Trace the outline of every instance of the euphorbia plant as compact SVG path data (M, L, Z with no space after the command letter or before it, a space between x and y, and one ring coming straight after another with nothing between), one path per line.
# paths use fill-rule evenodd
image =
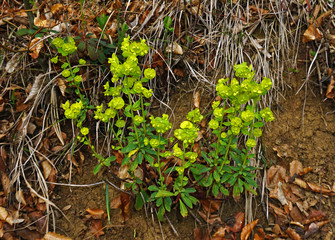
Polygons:
M205 161L199 161L198 152L193 150L194 143L198 137L199 130L198 125L203 118L198 108L189 112L179 128L174 130L174 136L167 139L167 134L172 126L166 113L161 117L150 116L146 108L149 104L147 100L152 97L152 90L145 87L146 82L155 77L156 73L154 69L148 68L143 70L138 66L139 58L147 54L149 49L144 40L137 42L131 42L127 37L121 44L122 57L118 57L115 53L109 59L110 68L112 75L111 81L107 81L104 86L104 96L111 99L105 104L100 104L95 107L89 105L85 95L81 93L81 78L78 67L71 67L68 55L74 52L76 48L73 40L64 41L56 38L54 44L65 60L62 66L63 70L62 75L67 78L79 98L72 105L68 100L63 106L66 118L74 120L80 129L77 139L90 147L94 156L98 159L98 163L94 169L94 174L98 173L103 166L110 166L116 159L115 155L106 157L98 153L88 137L89 129L84 126L87 109L95 108L95 119L105 123L111 123L109 130L113 139L112 148L124 154L121 165L127 168L132 179L124 184L136 194L135 208L140 209L145 202L154 202L158 209L158 218L162 221L166 211L170 211L174 202L179 204L180 213L185 217L188 213L187 207L191 208L199 201L191 194L196 192L196 188L206 188L215 198L220 192L227 196L232 188L235 199L245 190L255 193L253 187L257 186L255 179L255 167L249 166L250 160L255 157L250 151L256 146L256 139L262 135L263 120L268 122L273 120L273 115L269 107L260 111L258 103L260 96L266 94L272 85L271 79L265 78L259 83L255 83L253 69L245 63L234 66L236 78L230 79L220 79L216 87L217 95L223 99L212 103L212 117L208 124L216 138L212 137L210 146L203 144L201 155ZM151 175L152 179L147 183L138 171L147 171L146 175ZM245 146L237 146L237 142L241 135L246 136ZM169 142L173 144L173 148L169 149ZM83 60L79 60L79 64L85 64ZM58 62L57 56L52 62ZM175 162L171 163L172 155Z
M254 173L255 167L249 166L250 159L255 157L251 150L256 144L256 139L262 135L263 119L267 122L272 121L274 118L270 109L266 108L260 111L258 104L261 95L265 95L272 85L270 78L264 78L259 84L253 79L255 74L252 70L252 66L242 62L242 64L234 66L235 76L241 79L241 83L234 77L229 83L229 79L219 79L216 88L218 96L222 97L222 101L216 101L212 103L213 117L209 122L209 126L218 139L211 144L211 150L208 154L203 150L202 155L207 162L211 170L207 177L201 180L200 184L205 187L210 187L213 195L217 196L220 192L225 195L230 194L224 185L233 187L233 195L236 199L245 189L256 194L252 187L258 187L254 179L256 174ZM237 148L237 140L240 135L247 136L245 147ZM200 179L197 170L193 170L197 179Z

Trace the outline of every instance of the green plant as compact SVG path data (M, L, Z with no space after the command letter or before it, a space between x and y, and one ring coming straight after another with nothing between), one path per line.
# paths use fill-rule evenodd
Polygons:
M127 189L131 189L136 195L135 205L136 209L141 209L145 203L152 202L158 207L158 219L163 220L166 211L171 211L172 206L178 203L181 216L187 216L188 208L192 208L198 201L194 194L198 188L209 190L215 198L220 192L227 196L231 189L236 199L245 190L257 194L252 188L257 186L254 177L256 168L249 165L251 159L255 157L251 152L252 148L256 146L256 138L262 135L263 120L268 122L273 120L273 115L270 109L259 110L258 101L272 86L271 80L265 77L261 83L255 83L252 68L245 63L234 66L236 77L241 79L241 83L234 77L229 83L229 79L219 79L216 89L217 93L223 100L212 102L213 115L208 124L214 136L209 147L204 141L201 155L205 161L199 161L198 151L193 150L194 144L198 137L199 129L197 125L204 118L198 108L190 111L178 129L174 130L174 136L168 138L167 133L172 127L168 115L164 114L160 117L155 117L149 114L146 108L150 103L146 100L152 97L152 90L144 86L151 79L155 78L156 73L154 69L148 68L143 70L138 66L139 58L147 54L149 49L144 39L139 42L131 42L128 37L123 39L121 47L123 62L114 52L108 60L113 77L104 86L104 92L105 98L110 98L106 105L102 104L95 107L88 105L88 101L82 93L79 87L81 80L78 74L77 67L71 67L68 56L77 50L73 39L69 38L65 41L61 39L54 39L53 43L65 59L62 66L63 70L62 75L67 78L79 98L72 105L68 100L63 106L66 118L73 119L80 130L77 139L91 148L94 157L98 158L98 163L93 171L95 175L105 166L109 166L117 159L114 155L106 157L96 151L89 138L89 129L83 126L87 110L91 108L95 109L94 118L105 123L112 123L109 129L111 135L114 151L120 151L124 156L120 167L128 171L130 178L124 185ZM245 147L238 147L237 142L241 134L247 138ZM140 171L151 176L150 182L146 181ZM57 64L58 57L51 60ZM83 59L79 64L84 64Z
M256 194L252 187L258 187L254 179L257 174L253 171L257 169L249 165L250 159L256 156L250 152L256 144L256 139L262 135L263 120L270 123L274 118L272 113L269 107L259 111L258 103L261 95L265 95L272 85L270 78L263 78L262 82L258 84L253 79L255 74L252 70L252 66L242 62L242 64L234 66L235 76L242 79L241 83L234 77L229 84L229 79L220 79L216 87L217 94L224 100L213 102L212 106L213 110L213 117L209 122L209 126L217 139L210 146L210 152L202 151L201 154L208 164L210 170L207 177L200 180L204 169L200 169L196 167L192 169L196 179L199 179L199 185L211 188L211 193L216 197L220 192L225 195L230 194L225 186L233 186L233 198L238 198L244 189ZM247 139L245 147L240 149L237 146L237 141L240 135L244 135Z

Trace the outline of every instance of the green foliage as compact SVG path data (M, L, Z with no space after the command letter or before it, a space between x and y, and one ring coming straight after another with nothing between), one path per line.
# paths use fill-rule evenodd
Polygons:
M78 99L71 104L68 100L63 106L65 117L74 121L80 130L77 140L90 147L98 163L93 171L95 175L105 167L109 167L116 160L115 156L104 157L96 151L89 138L89 128L84 126L88 109L94 109L94 119L106 123L111 123L110 131L112 138L112 148L121 152L124 156L121 165L126 168L132 179L125 183L126 188L131 190L136 194L135 209L141 209L145 203L153 202L158 209L158 220L164 220L164 213L171 211L173 204L179 204L179 210L182 216L188 216L188 210L198 203L198 199L194 195L196 188L203 188L216 198L219 194L228 195L232 192L233 198L238 198L245 190L256 194L255 167L250 166L250 160L255 157L250 151L256 146L256 139L262 135L263 121L269 122L275 119L269 107L259 111L258 103L260 96L266 94L272 85L271 79L265 78L258 84L253 78L255 74L252 70L252 66L245 63L234 66L236 78L230 79L219 79L216 88L217 94L224 100L212 102L212 116L208 124L216 140L208 146L204 145L200 157L194 149L194 144L198 137L199 129L198 125L203 118L198 108L193 110L186 114L187 120L183 121L170 138L165 137L172 127L168 115L164 114L160 117L154 117L147 112L148 99L152 97L152 89L146 88L146 83L157 76L155 70L150 68L144 69L139 68L139 57L145 56L148 52L149 48L144 40L133 42L128 37L123 39L121 45L122 57L114 52L108 60L112 77L104 86L104 94L107 99L106 103L91 107L79 87L82 80L79 67L71 67L68 57L80 48L73 39L54 39L53 44L61 55L61 60L58 55L51 60L56 64L60 61L63 69L62 76L68 79L70 85L75 89ZM136 174L139 170L144 171L148 170L147 174L155 175L149 183ZM245 146L237 146L238 138L243 135L246 140ZM167 159L173 157L177 162L171 165ZM81 59L79 65L86 64L85 60ZM168 143L173 143L172 150ZM193 186L195 181L197 185Z

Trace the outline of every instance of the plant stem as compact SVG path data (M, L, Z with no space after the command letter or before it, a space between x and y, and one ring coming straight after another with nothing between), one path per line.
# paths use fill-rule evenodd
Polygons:
M146 114L143 113L145 113L144 110L143 95L141 92L140 97L141 107L144 120L144 121L143 125L142 123L144 132L145 136L147 131L146 130L146 123L145 125L146 119Z
M160 157L159 152L160 150L158 145L157 152L157 157L158 169L161 185L162 186L164 185L164 181L162 175L160 163ZM161 134L159 134L159 143L161 139Z

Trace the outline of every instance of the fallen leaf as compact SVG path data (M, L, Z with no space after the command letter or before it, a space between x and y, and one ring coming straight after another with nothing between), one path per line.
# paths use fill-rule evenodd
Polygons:
M58 4L53 4L55 5L51 6L51 11L53 15L54 13L54 15L62 10L63 10L64 6L64 5L60 3L56 3Z
M71 238L63 236L54 232L50 232L46 233L42 239L43 240L72 240Z
M193 239L196 240L202 240L202 232L201 228L194 228L193 231Z
M7 62L5 69L8 73L12 73L17 69L17 65L20 63L19 59L21 56L17 53L13 55L10 61Z
M65 97L66 85L63 79L59 78L58 79L57 83L58 81L58 86L60 91L63 97L64 95Z
M321 40L323 36L322 32L319 29L321 26L324 20L325 19L329 17L332 11L333 10L329 10L321 15L321 16L314 21L313 22L304 33L303 36L303 43L306 43L310 41L317 40Z
M290 171L290 177L297 176L303 171L303 166L301 162L297 160L295 160L290 163L289 173Z
M228 230L230 230L235 233L240 232L243 226L244 226L245 218L245 214L242 212L238 212L234 217L236 221L233 227Z
M6 222L10 225L13 225L13 220L11 216L10 216L5 208L1 207L0 208L0 220L2 220Z
M194 107L199 109L200 107L200 92L197 90L193 96L193 103Z
M22 204L25 205L27 204L24 197L23 192L20 188L19 189L16 193L15 196L17 201Z
M42 162L41 165L42 165L44 178L47 180L50 175L53 168L49 162L49 161L46 160Z
M29 48L29 52L30 50L29 54L33 59L37 59L39 56L39 54L44 45L43 43L43 39L39 37L35 38L30 42Z
M203 219L205 221L210 225L217 224L217 223L222 224L223 224L223 223L220 217L216 214L208 215L210 214L205 214L204 212L200 211L198 211L198 213Z
M218 237L222 238L225 237L226 229L227 228L220 227L219 228L212 236L213 237Z
M302 240L301 236L297 233L294 229L288 228L285 232L288 234L291 239L292 237L292 240Z
M43 215L43 213L39 211L33 211L35 212L30 212L28 215L31 220L31 221L35 222L36 227L39 232L44 234L46 232L47 222L47 217Z
M246 225L242 230L241 235L241 240L247 240L249 237L252 231L257 224L259 220L258 218L257 220L255 220Z
M98 240L101 235L104 235L102 220L98 220L94 219L92 221L91 219L91 223L90 227L91 233L97 237Z
M221 201L218 201L210 199L202 199L201 200L200 199L201 205L204 211L207 213L209 212L210 213L218 212L219 209L221 205Z
M120 204L121 213L122 217L123 215L124 221L126 221L130 218L131 208L131 198L129 194L122 192L120 194L121 206Z
M95 209L87 208L86 210L89 214L93 216L94 219L102 219L103 215L104 215L104 211L101 209Z
M183 50L182 48L178 43L174 42L170 44L169 44L166 49L166 52L171 53L173 53L179 55L183 55Z
M277 185L279 181L283 182L286 178L286 171L282 166L276 165L278 166L272 166L268 169L267 174L267 183L269 187L269 188L273 188Z
M38 232L33 230L25 229L18 229L14 231L16 232L15 233L20 237L25 240L34 240L39 239L43 236Z
M9 196L7 195L11 192L10 185L11 183L9 182L11 182L9 178L6 173L1 171L0 173L1 175L1 182L5 196Z

